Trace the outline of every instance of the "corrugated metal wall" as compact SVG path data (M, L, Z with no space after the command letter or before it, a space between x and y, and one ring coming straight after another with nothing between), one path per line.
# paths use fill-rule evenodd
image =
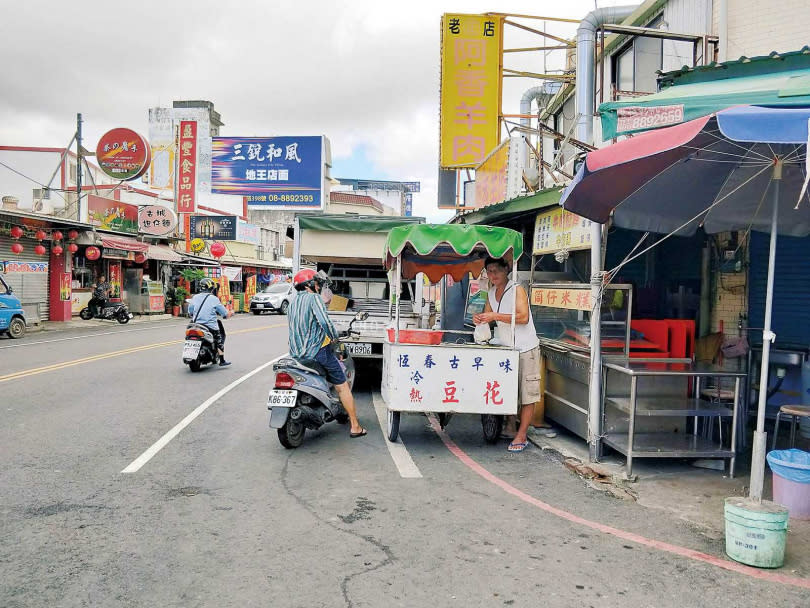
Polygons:
M810 259L807 254L810 249L810 237L804 238L790 237L778 235L777 242L772 322L772 329L777 336L775 346L791 346L810 347ZM769 250L769 234L752 232L750 259L749 306L748 305L749 327L762 329L764 322L765 303ZM753 331L748 334L753 337L758 333Z
M26 320L30 324L49 319L49 272L8 272L3 275L6 282L10 285L21 302L26 315ZM29 239L22 238L18 241L14 241L7 237L0 237L0 261L16 261L44 263L49 262L49 255L38 255L34 253L34 247L40 242ZM24 251L19 254L11 252L11 245L15 242L19 242L24 247ZM49 251L49 244L43 243Z
M663 14L666 29L674 33L704 35L711 32L711 0L670 0L665 6ZM665 72L679 69L685 65L692 65L693 48L691 43L663 40L663 65L661 69ZM702 48L698 48L698 63L702 63Z

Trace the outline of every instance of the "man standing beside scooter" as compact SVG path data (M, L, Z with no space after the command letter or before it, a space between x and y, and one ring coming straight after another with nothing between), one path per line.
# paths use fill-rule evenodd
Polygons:
M338 341L338 334L329 318L320 295L320 290L327 279L310 269L305 269L298 272L293 279L294 286L298 293L291 303L288 310L289 342L290 355L297 360L311 359L321 364L327 370L327 380L333 384L351 423L350 438L364 437L367 432L358 421L354 399L345 374L331 347L331 343Z
M193 297L188 307L189 315L194 322L204 325L210 330L214 338L219 356L219 366L227 366L232 364L224 359L224 328L217 317L229 318L233 315L233 311L228 311L218 298L216 294L217 284L210 278L205 278L200 281L199 287L201 291Z

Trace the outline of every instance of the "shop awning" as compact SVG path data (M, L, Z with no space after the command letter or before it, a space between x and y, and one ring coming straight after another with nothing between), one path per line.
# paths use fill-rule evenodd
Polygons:
M149 250L149 244L125 237L117 237L102 235L102 246L107 248L114 249L145 253Z
M182 259L177 265L190 266L199 266L203 267L213 266L215 267L220 265L219 261L209 258L198 256L185 252L179 252Z
M151 259L163 261L176 262L182 261L183 257L179 253L165 245L155 245L149 244L147 252L147 257Z
M273 268L285 270L290 270L292 266L291 262L285 262L277 260L273 261L239 256L227 255L227 254L220 259L220 263L224 265L243 266L263 268Z
M473 211L455 216L450 223L480 224L489 224L498 220L558 205L564 187L561 187L546 189L531 195L520 197L504 202L486 206Z
M641 132L690 121L736 105L752 105L774 107L801 107L810 105L810 58L802 54L790 58L793 66L805 66L783 71L775 71L767 59L755 62L749 61L752 67L743 64L724 69L729 64L696 70L687 74L673 73L662 75L662 83L672 82L672 85L655 94L640 97L630 100L604 103L599 106L602 129L602 140L606 141L619 135ZM740 76L744 70L766 72ZM770 59L776 63L781 63L776 59Z

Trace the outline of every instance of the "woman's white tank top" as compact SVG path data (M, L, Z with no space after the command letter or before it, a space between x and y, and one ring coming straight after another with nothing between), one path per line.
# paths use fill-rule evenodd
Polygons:
M528 323L522 325L515 323L515 348L521 352L526 352L533 349L539 345L539 340L537 336L530 307L528 308ZM494 286L489 290L488 297L489 304L492 311L511 315L516 291L516 284L509 280L499 303L496 299ZM505 337L510 336L511 322L505 322L498 321L498 337Z

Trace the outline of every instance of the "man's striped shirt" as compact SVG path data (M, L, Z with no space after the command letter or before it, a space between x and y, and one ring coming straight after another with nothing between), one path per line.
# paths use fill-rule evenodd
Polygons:
M289 352L292 357L298 359L313 359L324 343L327 337L334 341L338 341L338 334L327 313L321 298L318 294L301 290L293 299L288 310L289 340Z

